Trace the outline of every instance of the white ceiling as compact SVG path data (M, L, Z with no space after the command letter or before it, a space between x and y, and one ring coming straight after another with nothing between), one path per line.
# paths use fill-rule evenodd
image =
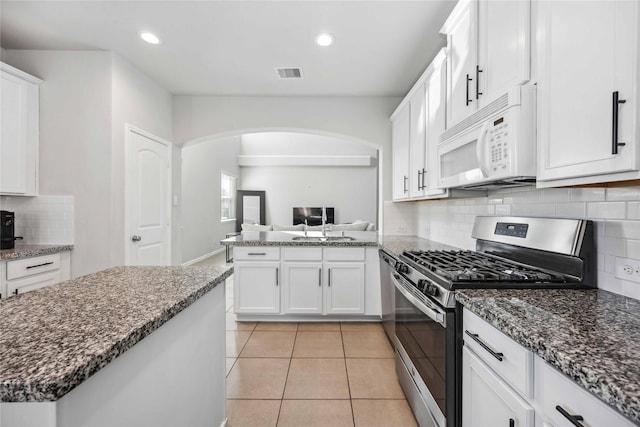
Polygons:
M9 1L1 0L0 43L4 49L105 50L117 52L174 94L199 94L265 96L403 96L445 42L437 32L455 4L455 0L401 1L240 1ZM304 75L303 80L279 80L274 67L302 67ZM320 31L335 34L336 42L332 47L322 48L315 45L314 38ZM139 38L140 31L155 32L164 42L158 46L149 45Z

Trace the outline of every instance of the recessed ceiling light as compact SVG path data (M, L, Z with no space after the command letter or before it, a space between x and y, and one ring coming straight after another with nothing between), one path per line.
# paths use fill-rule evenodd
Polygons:
M318 45L324 47L332 45L334 41L334 37L332 34L326 33L322 33L318 35L317 35L315 40Z
M151 44L160 44L160 39L155 35L149 32L144 32L140 34L140 37L145 41Z

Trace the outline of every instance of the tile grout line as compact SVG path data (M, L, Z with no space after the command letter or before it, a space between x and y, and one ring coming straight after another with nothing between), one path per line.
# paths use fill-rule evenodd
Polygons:
M278 414L276 420L276 427L278 425L282 408L285 393L291 366L293 358L293 354L295 347L296 342L299 328L299 323L297 323L294 339L293 345L289 359L289 363L282 393L280 401L280 405L278 410Z

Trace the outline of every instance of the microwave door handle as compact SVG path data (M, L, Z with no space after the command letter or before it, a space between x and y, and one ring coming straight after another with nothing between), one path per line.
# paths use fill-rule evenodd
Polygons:
M485 178L489 176L489 171L486 160L486 138L488 131L489 124L485 123L482 127L479 134L478 141L476 147L476 154L479 167L483 177Z

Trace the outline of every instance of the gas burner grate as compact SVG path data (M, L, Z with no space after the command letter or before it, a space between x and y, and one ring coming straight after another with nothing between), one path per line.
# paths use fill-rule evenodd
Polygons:
M408 251L403 254L416 264L423 267L444 278L453 282L489 281L494 282L532 282L562 283L567 282L566 276L532 267L528 267L479 252L471 251Z

